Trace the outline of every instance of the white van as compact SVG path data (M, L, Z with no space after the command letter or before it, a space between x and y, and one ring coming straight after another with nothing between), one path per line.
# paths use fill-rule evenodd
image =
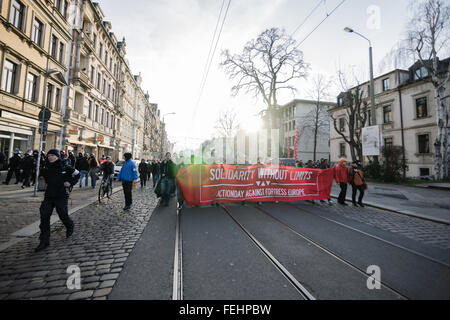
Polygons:
M119 160L115 163L114 168L114 179L116 179L122 167L125 162L125 160ZM137 169L141 160L131 160L135 162L136 166Z

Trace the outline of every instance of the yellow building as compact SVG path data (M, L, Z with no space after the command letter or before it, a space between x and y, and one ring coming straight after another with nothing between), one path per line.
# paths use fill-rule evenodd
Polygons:
M48 107L52 113L43 145L44 150L57 147L60 143L62 124L62 111L67 68L67 51L71 38L68 20L71 1L65 0L48 1L44 0L12 0L10 1L0 1L0 145L0 151L9 157L17 147L22 152L32 149L38 149L39 137L37 133L39 124L38 115L43 106Z

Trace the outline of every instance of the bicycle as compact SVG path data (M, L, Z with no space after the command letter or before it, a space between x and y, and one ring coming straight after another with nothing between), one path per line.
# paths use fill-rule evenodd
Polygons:
M99 189L98 198L100 204L102 200L105 196L109 199L111 199L112 193L112 188L110 184L110 177L105 178L107 179L103 178Z

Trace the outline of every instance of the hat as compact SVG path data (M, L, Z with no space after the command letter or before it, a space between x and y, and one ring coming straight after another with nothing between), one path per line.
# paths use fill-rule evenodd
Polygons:
M59 159L60 155L60 154L58 150L56 149L52 149L47 152L47 156L51 154L57 156Z

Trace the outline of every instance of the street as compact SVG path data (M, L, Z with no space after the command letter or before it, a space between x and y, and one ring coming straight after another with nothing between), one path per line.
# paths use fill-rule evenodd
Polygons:
M175 198L172 198L168 207L157 207L158 200L148 185L144 190L137 186L133 193L133 208L129 211L123 211L123 192L116 188L111 200L100 204L96 201L72 213L76 228L72 238L65 240L65 230L59 220L53 224L50 247L39 253L32 251L38 242L38 233L23 237L0 252L0 299L69 299L236 300L371 299L450 299L450 229L449 225L370 207L363 208L315 202L264 203L260 205L250 203L200 207L186 207L177 215ZM80 268L81 288L68 289L68 266L76 266ZM370 278L369 266L379 268L378 278Z

